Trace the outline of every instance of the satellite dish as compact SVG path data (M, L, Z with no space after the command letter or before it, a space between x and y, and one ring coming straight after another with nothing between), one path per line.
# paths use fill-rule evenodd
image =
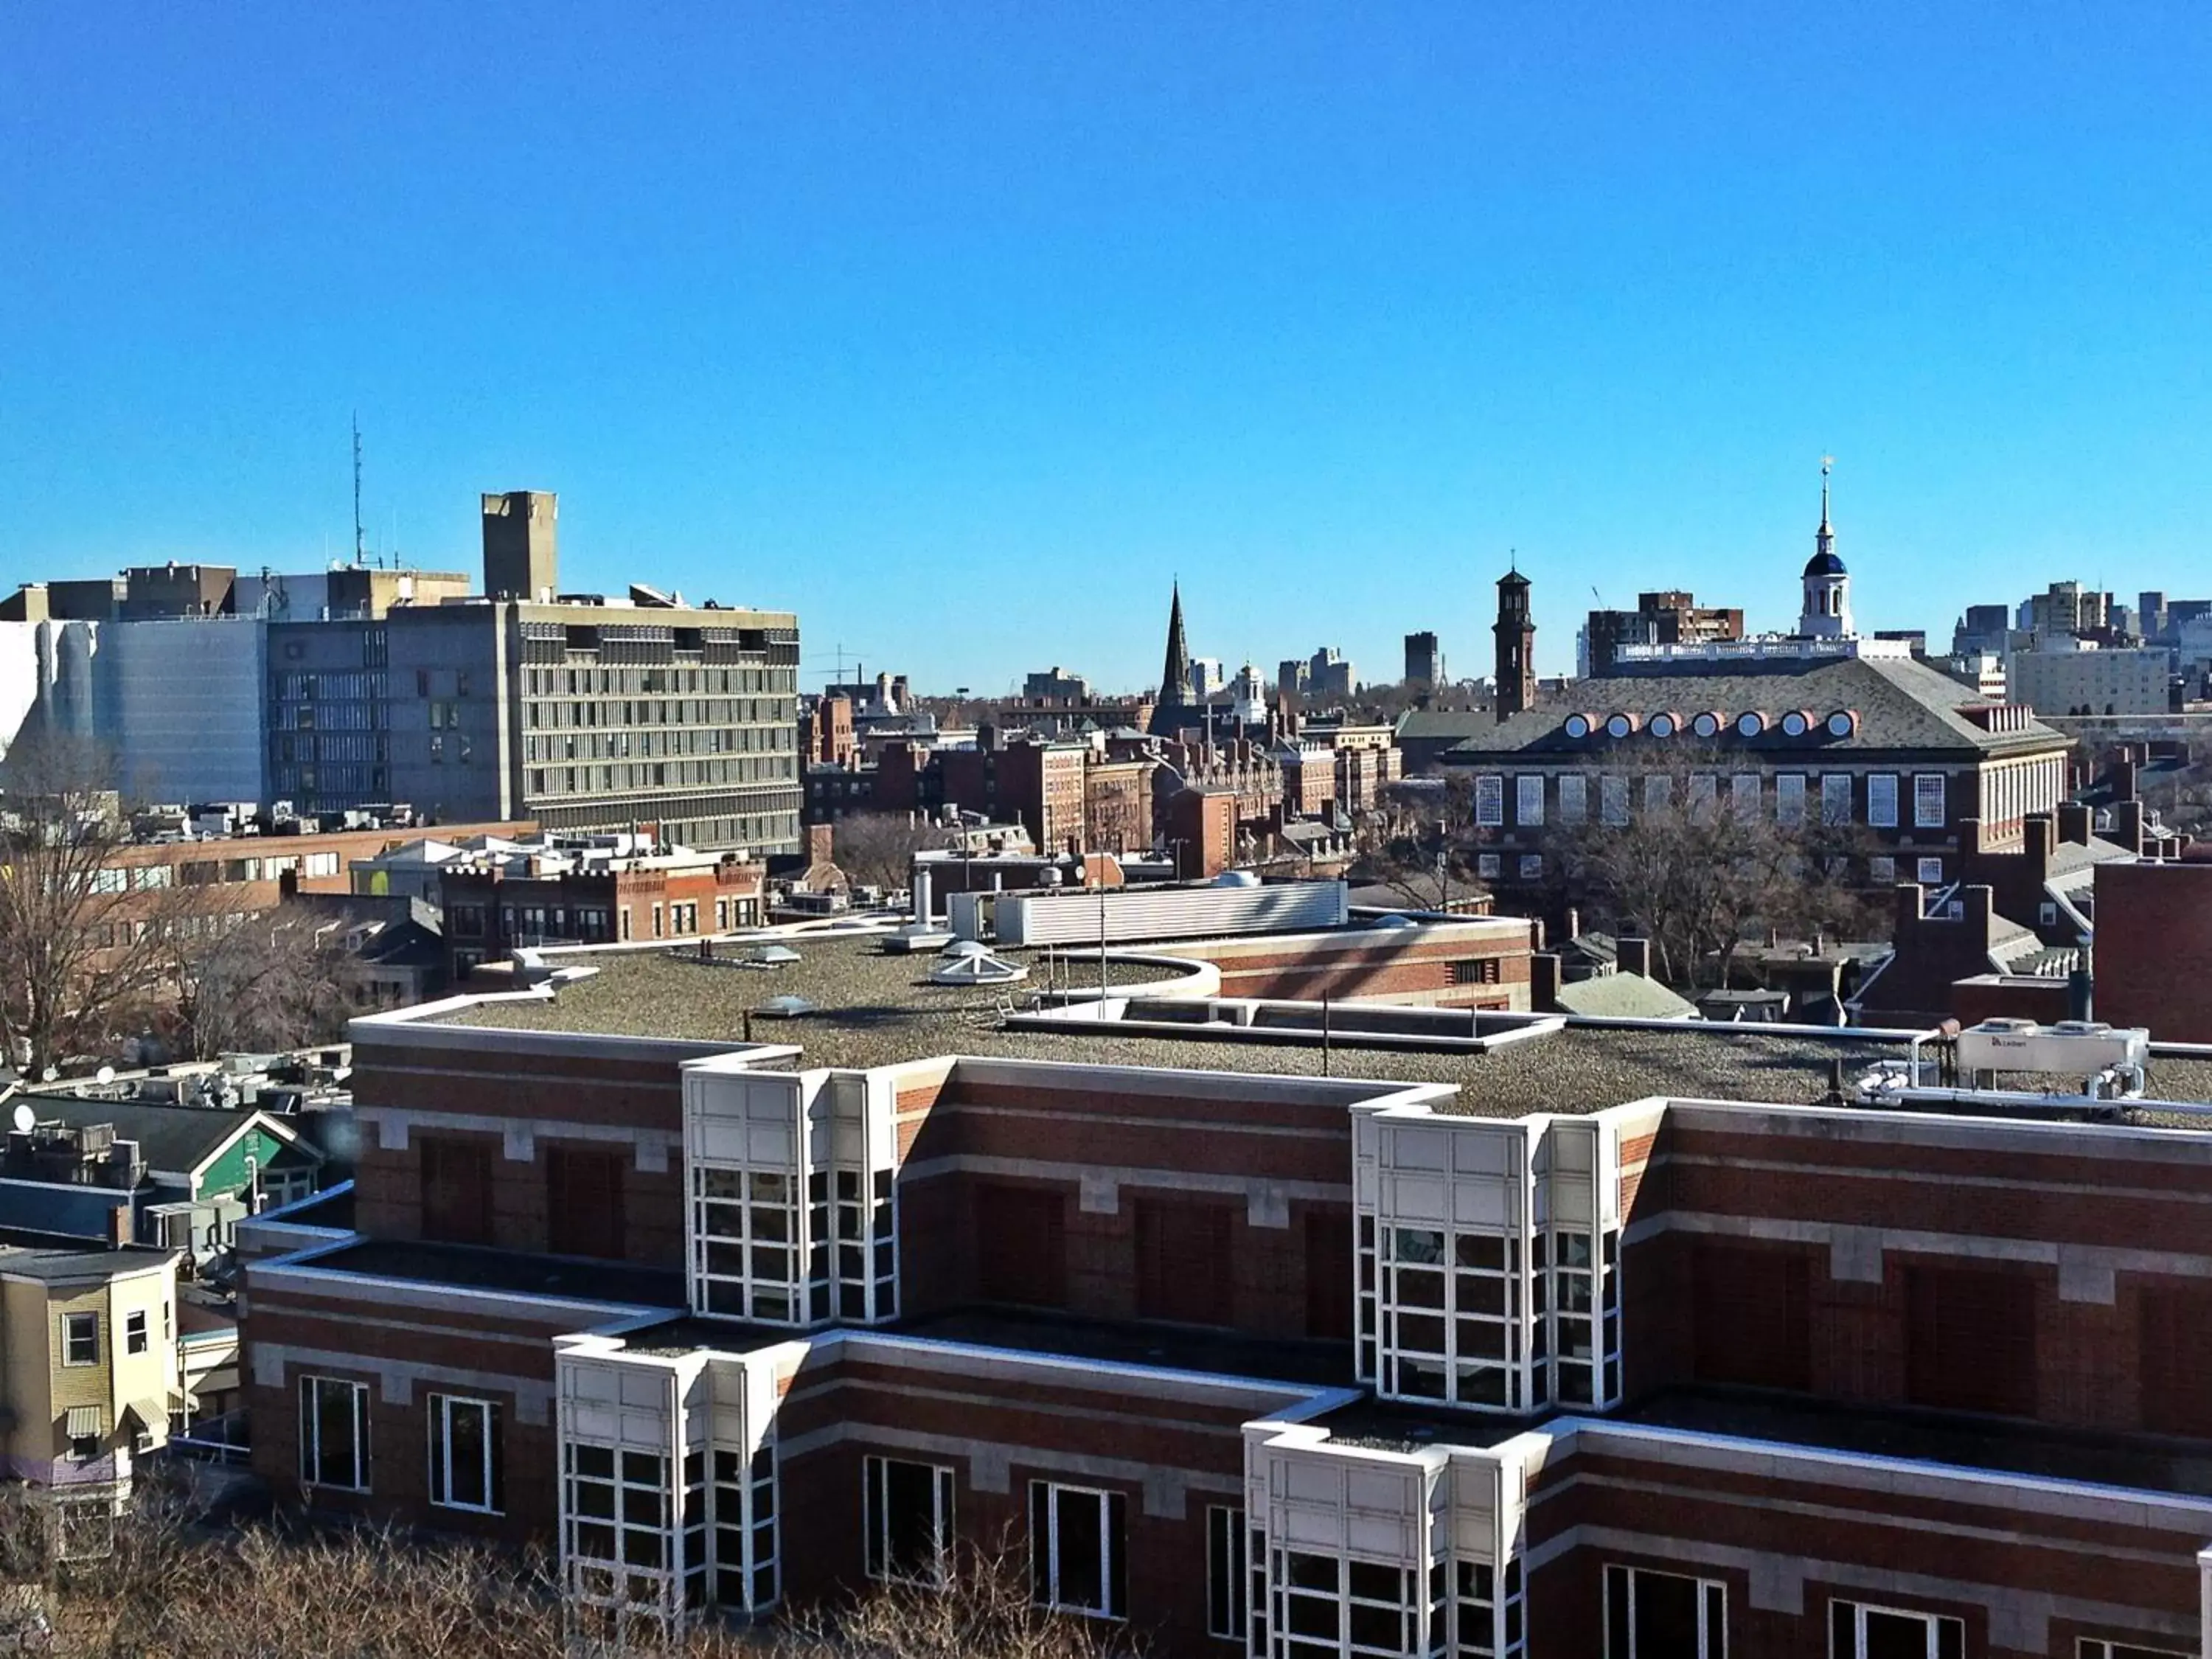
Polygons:
M95 1081L102 1085L112 1083L116 1076L112 1066L102 1065L95 1073Z
M17 1132L28 1133L35 1126L36 1120L34 1109L27 1103L18 1103L12 1110L12 1125Z
M51 1064L43 1068L41 1074L41 1080L49 1083L55 1081L58 1077L58 1068Z

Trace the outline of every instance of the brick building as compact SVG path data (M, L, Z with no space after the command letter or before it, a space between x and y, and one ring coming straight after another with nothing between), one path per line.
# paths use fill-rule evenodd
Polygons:
M765 867L735 855L695 853L684 848L598 851L547 843L539 848L457 860L439 872L443 929L453 977L464 978L480 963L502 961L518 947L699 938L758 926L764 919Z
M2098 1016L2112 1023L2147 1027L2160 1041L2212 1043L2212 863L2191 860L2102 864L2095 872L2094 891L2098 930L2094 981Z
M1212 1000L1125 981L1108 1001L990 1021L981 994L927 988L908 963L849 940L811 942L773 976L635 951L550 990L357 1022L356 1230L281 1213L248 1229L246 1364L257 1469L288 1505L556 1547L578 1606L661 1620L764 1612L884 1577L936 1579L953 1544L1016 1537L1039 1601L1133 1626L1164 1653L1578 1659L1590 1655L2119 1659L2198 1652L2212 1579L2212 1139L2180 1123L2212 1088L2203 1060L2159 1058L2142 1109L2101 1103L2105 1121L2026 1121L1826 1103L1829 1071L1908 1058L1902 1036L1584 1025L1553 1017L1376 1007L1340 1024L1312 1004ZM771 987L818 1012L742 1036Z

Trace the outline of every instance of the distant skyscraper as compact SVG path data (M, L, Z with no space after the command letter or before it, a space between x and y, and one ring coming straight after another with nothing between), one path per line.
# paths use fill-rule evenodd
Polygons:
M1532 707L1535 699L1535 678L1533 664L1533 642L1535 629L1530 611L1530 580L1517 571L1517 565L1498 581L1498 618L1493 629L1496 638L1494 706L1500 722Z
M1409 685L1422 689L1432 689L1446 682L1445 668L1437 635L1430 630L1406 635L1404 641L1404 679Z

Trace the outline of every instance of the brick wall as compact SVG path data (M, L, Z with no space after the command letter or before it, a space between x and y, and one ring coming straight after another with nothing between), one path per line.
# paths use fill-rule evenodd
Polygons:
M2095 871L2095 1017L2121 1026L2146 1026L2156 1040L2212 1043L2212 863L2103 864Z

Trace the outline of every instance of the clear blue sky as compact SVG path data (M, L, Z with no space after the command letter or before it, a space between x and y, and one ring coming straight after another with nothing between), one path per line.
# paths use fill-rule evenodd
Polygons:
M309 568L350 544L349 413L361 412L373 544L473 572L478 490L556 489L568 586L640 580L801 611L811 681L837 644L930 687L991 689L1055 661L1122 687L1157 675L1170 577L1182 575L1194 651L1265 665L1326 641L1393 678L1404 631L1433 626L1460 672L1486 665L1492 588L1512 547L1534 580L1540 667L1565 669L1579 611L1668 585L1786 623L1816 515L1818 458L1836 454L1837 523L1863 626L1948 628L1960 607L2064 577L2211 593L2212 5L2063 4L751 5L83 5L33 0L0 12L0 580L93 573L166 556Z

